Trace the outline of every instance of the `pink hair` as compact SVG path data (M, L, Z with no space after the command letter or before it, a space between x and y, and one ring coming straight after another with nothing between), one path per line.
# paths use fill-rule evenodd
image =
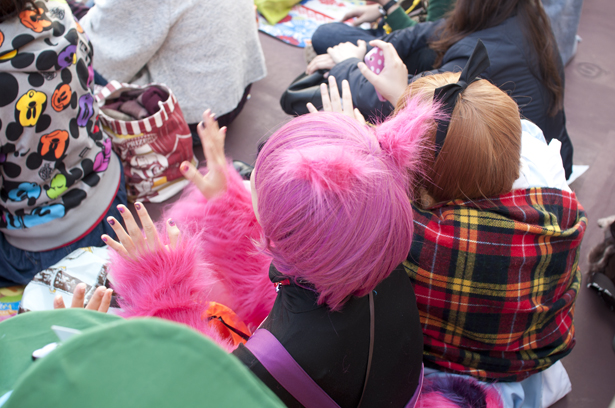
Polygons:
M313 285L319 294L319 304L326 304L333 310L339 310L350 296L364 296L376 287L408 254L412 237L412 209L408 198L409 170L416 171L420 142L436 112L432 105L420 104L416 99L400 114L375 130L341 114L319 113L298 117L275 132L264 146L256 162L255 180L260 220L264 233L264 246L271 255L278 270L296 281L306 281Z

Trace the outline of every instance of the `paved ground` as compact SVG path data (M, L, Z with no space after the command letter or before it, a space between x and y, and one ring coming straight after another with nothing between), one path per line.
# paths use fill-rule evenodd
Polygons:
M615 78L612 71L615 66L615 25L612 21L615 14L615 2L611 0L585 0L579 31L583 41L579 46L578 54L566 68L566 90L565 103L569 133L575 148L574 163L590 165L590 169L572 186L589 215L590 223L581 251L581 269L586 272L587 252L603 238L596 224L596 219L615 214L615 138ZM607 407L615 394L615 354L611 345L615 332L615 314L609 312L597 297L583 286L577 304L575 320L577 342L576 349L562 362L568 370L573 384L573 392L554 406L558 408L579 407ZM261 40L267 59L269 77L253 85L251 99L240 116L229 128L227 139L227 153L236 159L253 163L257 144L290 118L279 108L279 99L282 92L305 67L302 49L295 48L260 33ZM154 216L160 213L159 206L149 206Z

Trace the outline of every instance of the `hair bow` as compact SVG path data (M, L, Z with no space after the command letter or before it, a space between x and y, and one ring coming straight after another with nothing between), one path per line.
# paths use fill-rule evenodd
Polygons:
M437 128L435 144L436 144L435 159L439 155L446 137L450 123L451 117L460 94L472 83L477 80L479 75L486 70L490 66L490 62L486 48L480 38L477 44L461 73L459 81L456 83L448 84L439 88L434 91L434 100L439 102L444 112L448 114L447 119L437 121Z

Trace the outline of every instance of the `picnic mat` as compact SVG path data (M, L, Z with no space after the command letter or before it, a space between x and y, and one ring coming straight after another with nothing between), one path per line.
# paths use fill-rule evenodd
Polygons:
M2 288L0 288L0 322L14 316L18 313L20 302L21 302L25 286L17 286Z
M303 48L311 42L311 38L316 29L323 24L338 21L350 10L355 7L366 4L366 0L303 0L292 8L288 15L277 24L273 25L269 24L265 18L259 14L258 18L259 30L292 45Z

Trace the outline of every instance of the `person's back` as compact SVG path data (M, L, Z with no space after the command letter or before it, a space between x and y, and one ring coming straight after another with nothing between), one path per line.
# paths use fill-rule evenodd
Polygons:
M233 1L222 3L211 0L177 0L167 1L147 0L137 3L120 0L97 0L95 5L80 21L96 49L95 68L105 79L142 84L153 82L165 83L175 93L188 124L199 123L202 110L209 108L220 117L237 107L248 85L263 78L266 74L264 58L258 38L253 5L249 0Z
M83 241L98 224L110 207L120 189L120 165L117 156L112 152L111 141L98 126L98 108L94 101L93 92L92 47L66 4L49 1L36 2L36 11L31 3L21 1L22 11L1 21L0 52L3 56L0 66L0 86L2 97L0 116L2 126L0 136L1 208L2 254L0 258L0 286L27 283L35 273L51 265L73 250L70 244L81 242L82 246L101 245L99 230L91 240Z

